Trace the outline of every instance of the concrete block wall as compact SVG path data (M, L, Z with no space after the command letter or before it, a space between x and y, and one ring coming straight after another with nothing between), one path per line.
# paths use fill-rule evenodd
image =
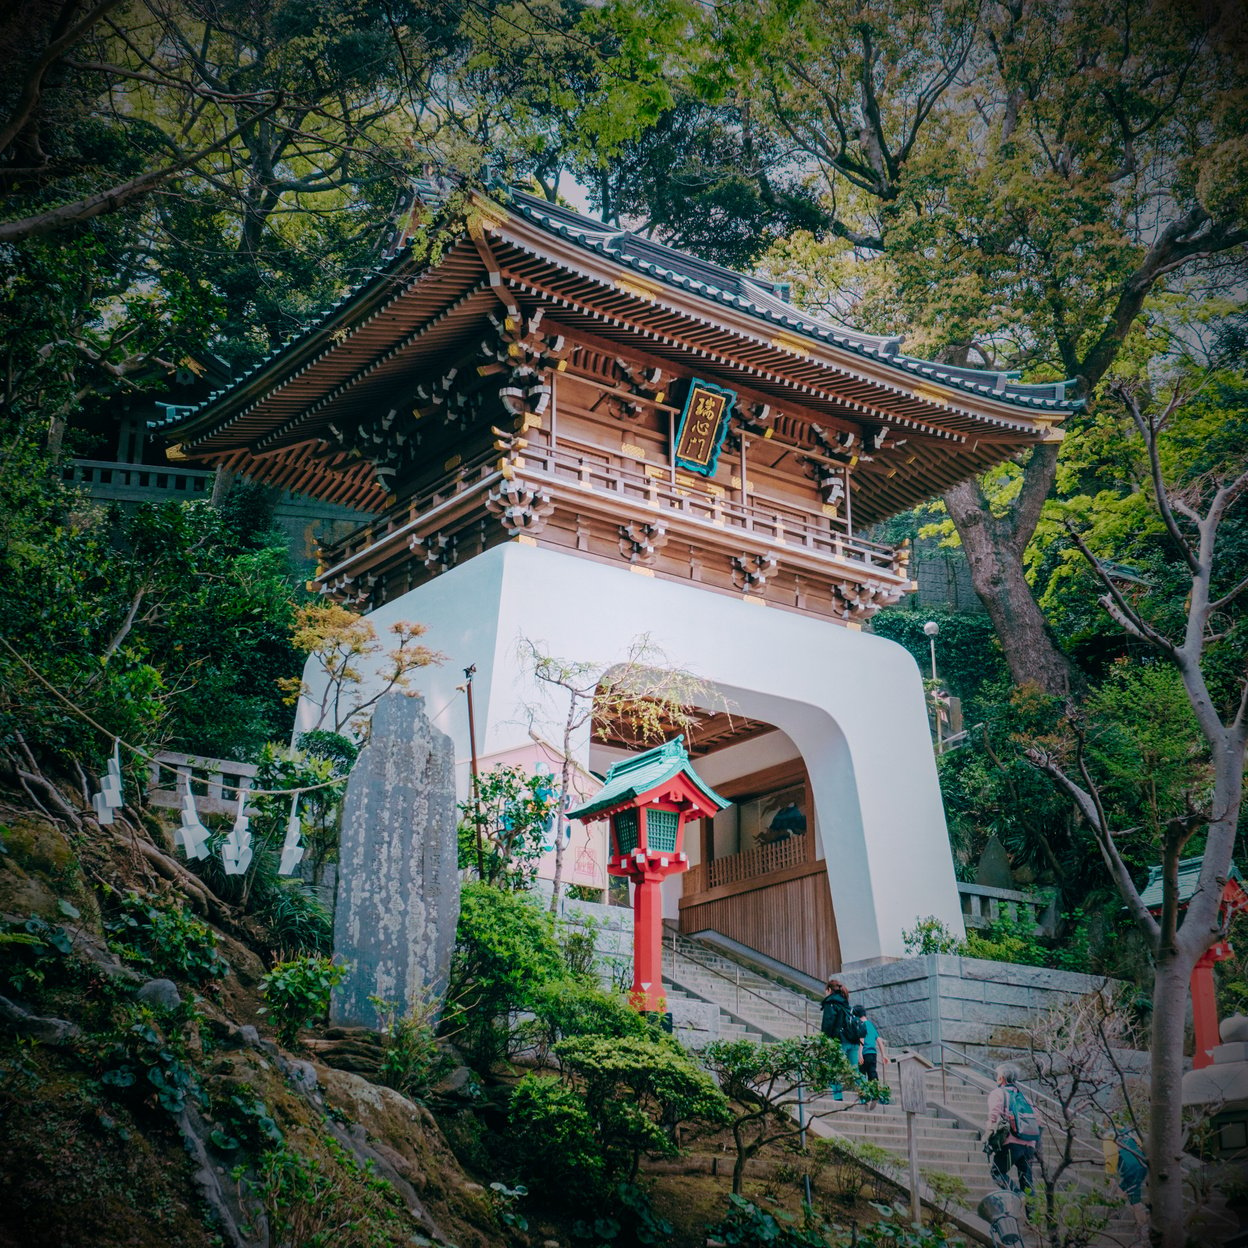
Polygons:
M866 1005L885 1040L892 1048L913 1048L938 1061L940 1041L952 1045L987 1064L1018 1049L1017 1029L1026 1027L1034 1016L1060 1007L1064 1001L1093 992L1108 982L1103 977L948 955L930 955L844 972L840 977L850 991L852 1001Z

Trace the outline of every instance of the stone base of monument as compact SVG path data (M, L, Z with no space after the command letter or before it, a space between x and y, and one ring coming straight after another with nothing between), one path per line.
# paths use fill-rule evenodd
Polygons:
M382 1038L376 1031L364 1028L329 1027L323 1037L304 1040L304 1047L312 1053L318 1061L337 1069L375 1079L380 1069L385 1050Z

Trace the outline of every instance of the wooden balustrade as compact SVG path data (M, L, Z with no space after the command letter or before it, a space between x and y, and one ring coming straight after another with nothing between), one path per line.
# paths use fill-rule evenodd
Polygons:
M755 495L747 504L722 492L641 469L635 462L604 452L597 454L585 449L536 442L525 449L515 473L518 479L557 491L561 483L619 500L621 514L627 514L629 502L671 513L723 530L739 532L779 548L790 547L843 563L857 564L867 572L906 576L906 571L896 549L851 534L843 519L803 510L798 503L779 503ZM489 451L473 456L381 518L353 532L325 553L331 568L347 564L374 547L396 540L400 531L411 534L422 531L426 516L431 529L450 518L442 513L457 499L478 491L497 479L498 452Z
M547 476L556 481L566 480L626 499L631 499L723 527L740 530L782 545L793 545L831 557L864 563L871 567L898 573L897 558L894 548L850 535L841 519L820 515L781 514L757 498L746 504L725 495L634 470L626 461L600 459L562 447L537 446L526 449L523 476Z
M683 895L687 897L729 884L751 879L807 862L806 840L798 835L774 844L760 846L742 853L714 859L710 863L694 864L684 875Z

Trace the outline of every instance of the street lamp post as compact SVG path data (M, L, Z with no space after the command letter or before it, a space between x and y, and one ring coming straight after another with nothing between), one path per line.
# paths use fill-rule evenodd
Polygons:
M935 739L936 751L939 756L943 751L940 706L936 684L938 678L936 660L936 639L941 629L936 621L929 621L924 624L924 632L929 639L931 662L932 700L935 729Z

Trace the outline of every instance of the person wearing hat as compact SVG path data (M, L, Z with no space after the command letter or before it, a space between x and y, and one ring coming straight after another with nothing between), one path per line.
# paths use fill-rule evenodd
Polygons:
M887 1064L888 1060L884 1044L875 1024L868 1016L866 1006L857 1003L853 1008L852 1012L862 1023L865 1028L865 1034L862 1040L859 1070L868 1079L874 1081L879 1079L878 1066Z

